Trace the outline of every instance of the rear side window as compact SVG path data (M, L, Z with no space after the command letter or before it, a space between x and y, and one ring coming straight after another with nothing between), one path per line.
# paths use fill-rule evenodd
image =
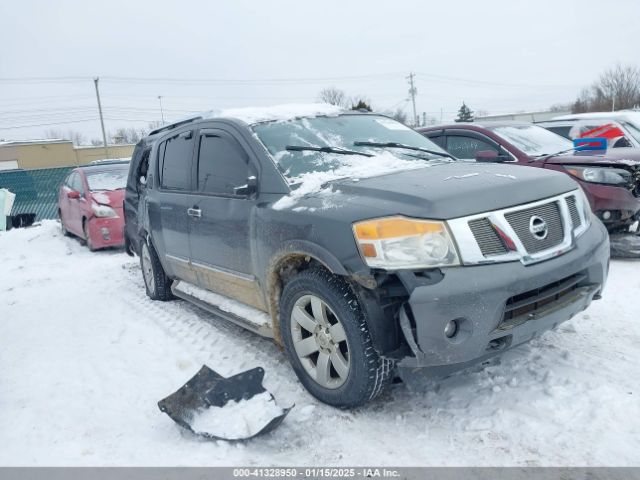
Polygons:
M207 134L202 136L200 140L198 163L198 191L216 194L234 195L234 188L246 184L248 175L248 158L244 150L237 141L227 134Z
M488 142L476 138L463 136L449 136L447 140L447 150L454 156L461 159L475 159L476 153L479 151L485 151L490 150L499 153L497 148L496 148Z
M192 132L184 132L160 144L158 156L159 164L161 187L169 189L189 190L191 186L191 163L193 151L194 140Z
M568 139L571 139L570 130L571 130L571 126L551 126L547 127L543 127L545 128L550 131L551 131Z

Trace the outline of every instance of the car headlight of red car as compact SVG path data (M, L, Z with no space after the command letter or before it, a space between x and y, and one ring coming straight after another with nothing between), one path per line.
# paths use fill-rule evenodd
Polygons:
M91 206L93 212L96 217L116 218L119 216L114 209L109 206L95 203L92 203Z

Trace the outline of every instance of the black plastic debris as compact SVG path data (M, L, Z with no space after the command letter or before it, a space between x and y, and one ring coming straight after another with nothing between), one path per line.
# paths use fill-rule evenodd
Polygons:
M232 441L246 440L271 431L280 425L293 406L288 408L275 407L282 413L273 417L258 430L243 436L227 436L214 432L209 432L194 428L194 422L199 415L206 414L208 410L216 407L225 409L234 402L249 401L255 397L266 393L270 401L275 405L275 399L272 394L267 391L262 384L264 377L264 369L258 367L227 378L222 376L204 364L201 369L181 388L158 403L159 408L178 424L197 435L207 438ZM231 416L236 410L231 409Z

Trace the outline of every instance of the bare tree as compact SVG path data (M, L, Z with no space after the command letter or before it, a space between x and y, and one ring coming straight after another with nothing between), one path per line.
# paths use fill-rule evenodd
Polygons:
M408 116L407 114L402 108L398 107L395 111L384 111L382 112L383 114L395 119L396 120L401 123L406 124L407 124L408 120Z
M341 107L345 107L347 104L347 98L345 92L341 90L334 87L324 88L318 95L318 100L323 103L327 103L333 105Z
M140 132L133 128L118 128L115 133L115 134L111 136L114 144L134 144L138 142L141 138L141 132Z
M51 129L46 131L45 132L45 138L52 139L59 139L71 141L75 146L78 146L86 144L86 137L82 133L72 130L68 130L65 134L59 130Z
M582 90L572 105L571 109L575 113L579 113L593 111L609 111L633 108L640 105L640 68L633 66L624 66L618 63L616 66L602 73L598 80L589 87Z

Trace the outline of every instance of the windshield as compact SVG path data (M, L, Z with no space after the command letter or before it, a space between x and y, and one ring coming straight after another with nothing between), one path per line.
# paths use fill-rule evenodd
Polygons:
M491 130L530 156L536 156L547 155L572 149L573 147L573 142L565 138L542 127L534 125L515 125L511 126L490 127Z
M125 188L128 174L128 166L125 165L121 168L112 168L103 170L91 171L85 171L85 173L90 191L108 191L121 189Z
M299 176L315 172L327 172L337 170L347 163L352 164L356 163L373 174L384 166L389 166L388 156L389 152L400 161L394 164L395 169L403 169L403 164L407 163L406 168L414 168L421 165L410 165L416 162L434 161L443 162L451 159L433 154L405 148L364 145L357 145L357 142L394 143L430 150L447 155L445 151L419 133L392 119L383 116L371 115L346 114L332 117L319 117L305 118L282 122L271 122L255 124L252 128L274 159L282 173L291 181ZM326 150L330 147L350 151L339 154ZM299 148L291 149L291 147L311 147L311 149ZM326 151L316 151L324 147ZM357 153L367 153L366 157Z
M628 122L623 122L626 128L636 141L640 143L640 130L634 123Z

